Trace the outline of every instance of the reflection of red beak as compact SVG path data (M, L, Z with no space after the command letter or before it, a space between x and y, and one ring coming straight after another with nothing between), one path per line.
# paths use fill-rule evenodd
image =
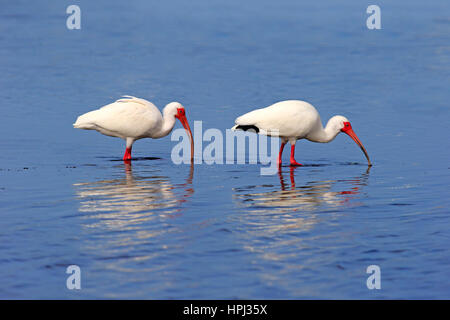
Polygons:
M349 122L345 122L344 124L345 126L340 130L350 136L361 149L366 157L367 158L369 167L372 166L372 165L366 150L361 142L353 130Z
M186 117L184 114L180 116L177 115L174 117L178 118L188 134L191 144L191 163L193 163L194 151L194 145L192 133Z

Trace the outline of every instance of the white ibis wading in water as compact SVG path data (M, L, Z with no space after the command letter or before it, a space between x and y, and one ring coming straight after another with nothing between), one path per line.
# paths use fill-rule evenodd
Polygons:
M191 163L193 158L194 150L192 134L186 117L184 108L179 102L172 102L166 105L162 113L150 102L146 100L130 96L124 96L124 98L118 100L99 109L84 114L78 117L75 123L73 124L74 128L89 130L95 130L105 135L109 136L123 138L126 142L126 148L123 160L131 160L131 152L133 143L137 140L144 138L160 138L168 135L172 130L178 118L187 132L191 142Z
M332 141L341 131L349 135L356 142L363 152L367 159L369 167L372 165L368 155L363 145L354 132L348 119L343 116L338 115L331 117L325 128L322 125L320 117L316 109L310 104L304 101L292 100L279 102L265 108L255 110L238 117L235 121L235 125L231 130L253 130L257 133L272 136L279 136L282 142L278 158L278 164L281 165L281 157L285 144L289 141L291 145L291 150L290 163L293 167L302 165L295 160L295 144L298 139L306 139L315 142L326 143Z

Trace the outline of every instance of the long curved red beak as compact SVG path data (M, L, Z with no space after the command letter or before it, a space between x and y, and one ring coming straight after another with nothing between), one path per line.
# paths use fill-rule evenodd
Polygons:
M351 137L355 142L360 147L364 154L367 159L369 168L372 165L367 152L363 145L353 130L350 123L349 122L345 122L344 125L345 125L343 129L340 130L345 133Z
M191 144L191 163L193 163L194 151L194 145L192 133L186 117L187 116L183 115L181 116L177 116L183 126L188 134Z

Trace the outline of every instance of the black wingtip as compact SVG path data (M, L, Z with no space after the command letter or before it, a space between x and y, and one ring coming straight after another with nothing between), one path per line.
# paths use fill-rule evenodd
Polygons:
M235 130L241 130L245 131L252 130L256 132L257 133L259 133L259 128L254 125L239 125L235 127Z

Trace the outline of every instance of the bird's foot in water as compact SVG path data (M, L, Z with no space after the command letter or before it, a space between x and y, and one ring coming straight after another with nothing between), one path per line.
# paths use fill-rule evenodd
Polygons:
M291 160L290 162L290 166L303 166L303 165L299 163L294 160Z
M126 148L123 158L123 161L127 161L131 160L131 148Z

